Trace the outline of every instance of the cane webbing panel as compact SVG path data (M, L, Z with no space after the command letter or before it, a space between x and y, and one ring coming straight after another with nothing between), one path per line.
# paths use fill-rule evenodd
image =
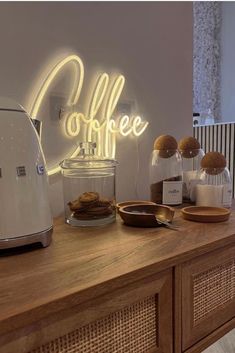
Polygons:
M157 300L156 296L151 296L113 313L107 316L56 339L30 352L32 353L144 353L157 346L158 338L158 329Z
M216 310L223 305L228 303L235 298L235 260L231 260L225 264L217 266L209 270L194 276L193 281L193 300L194 322L195 323L205 318L209 314Z

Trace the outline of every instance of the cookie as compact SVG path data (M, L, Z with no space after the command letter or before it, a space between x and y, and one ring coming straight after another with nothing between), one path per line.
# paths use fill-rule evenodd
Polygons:
M83 205L84 203L84 205L93 203L99 200L99 194L96 192L85 192L78 198L79 202Z
M100 207L93 207L87 210L87 214L93 215L97 216L95 215L108 215L112 213L112 209L109 207L102 206Z
M80 200L76 200L69 202L68 205L71 211L74 211L79 210L83 207L82 206L79 201Z
M110 206L112 204L111 201L107 200L109 199L103 198L101 200L100 198L97 202L97 206L101 207L104 206Z
M80 220L89 220L93 218L93 216L89 215L85 212L80 212L82 213L76 212L74 212L72 216L77 219Z
M113 202L106 198L100 198L98 193L96 192L84 192L83 194L78 197L78 199L68 203L68 205L73 213L72 216L77 219L80 220L90 220L99 218L103 218L107 217L114 212L115 208L113 205Z

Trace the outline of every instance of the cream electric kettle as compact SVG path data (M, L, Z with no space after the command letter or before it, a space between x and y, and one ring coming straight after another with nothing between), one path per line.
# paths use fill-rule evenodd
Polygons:
M0 98L0 249L9 248L39 242L45 247L50 244L52 233L52 219L48 194L48 180L44 156L42 150L38 134L30 118L22 107L15 102L7 98Z

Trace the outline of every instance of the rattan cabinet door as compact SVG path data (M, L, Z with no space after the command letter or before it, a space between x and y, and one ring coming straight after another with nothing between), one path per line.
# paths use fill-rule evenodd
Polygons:
M44 328L39 334L35 333L31 339L34 343L34 348L30 350L30 353L173 353L172 332L172 270L167 270L158 275L135 282L131 284L97 299L96 301L83 308L74 316L63 321L56 323L51 327ZM43 344L37 346L38 337Z
M206 254L186 263L182 267L182 318L183 350L188 348L208 335L228 321L232 319L235 315L235 246L230 246L221 250Z

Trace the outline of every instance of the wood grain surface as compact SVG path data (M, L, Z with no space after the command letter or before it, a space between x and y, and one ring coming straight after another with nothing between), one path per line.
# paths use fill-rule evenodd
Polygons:
M235 214L233 210L229 220L223 223L211 224L203 224L190 222L182 219L178 210L174 223L180 227L179 231L170 230L165 228L156 228L148 229L127 227L118 219L116 223L104 227L93 229L85 229L73 228L64 224L63 219L56 219L52 243L50 247L21 253L5 251L0 252L0 336L16 329L35 322L52 314L75 306L140 279L181 263L192 258L235 242Z

